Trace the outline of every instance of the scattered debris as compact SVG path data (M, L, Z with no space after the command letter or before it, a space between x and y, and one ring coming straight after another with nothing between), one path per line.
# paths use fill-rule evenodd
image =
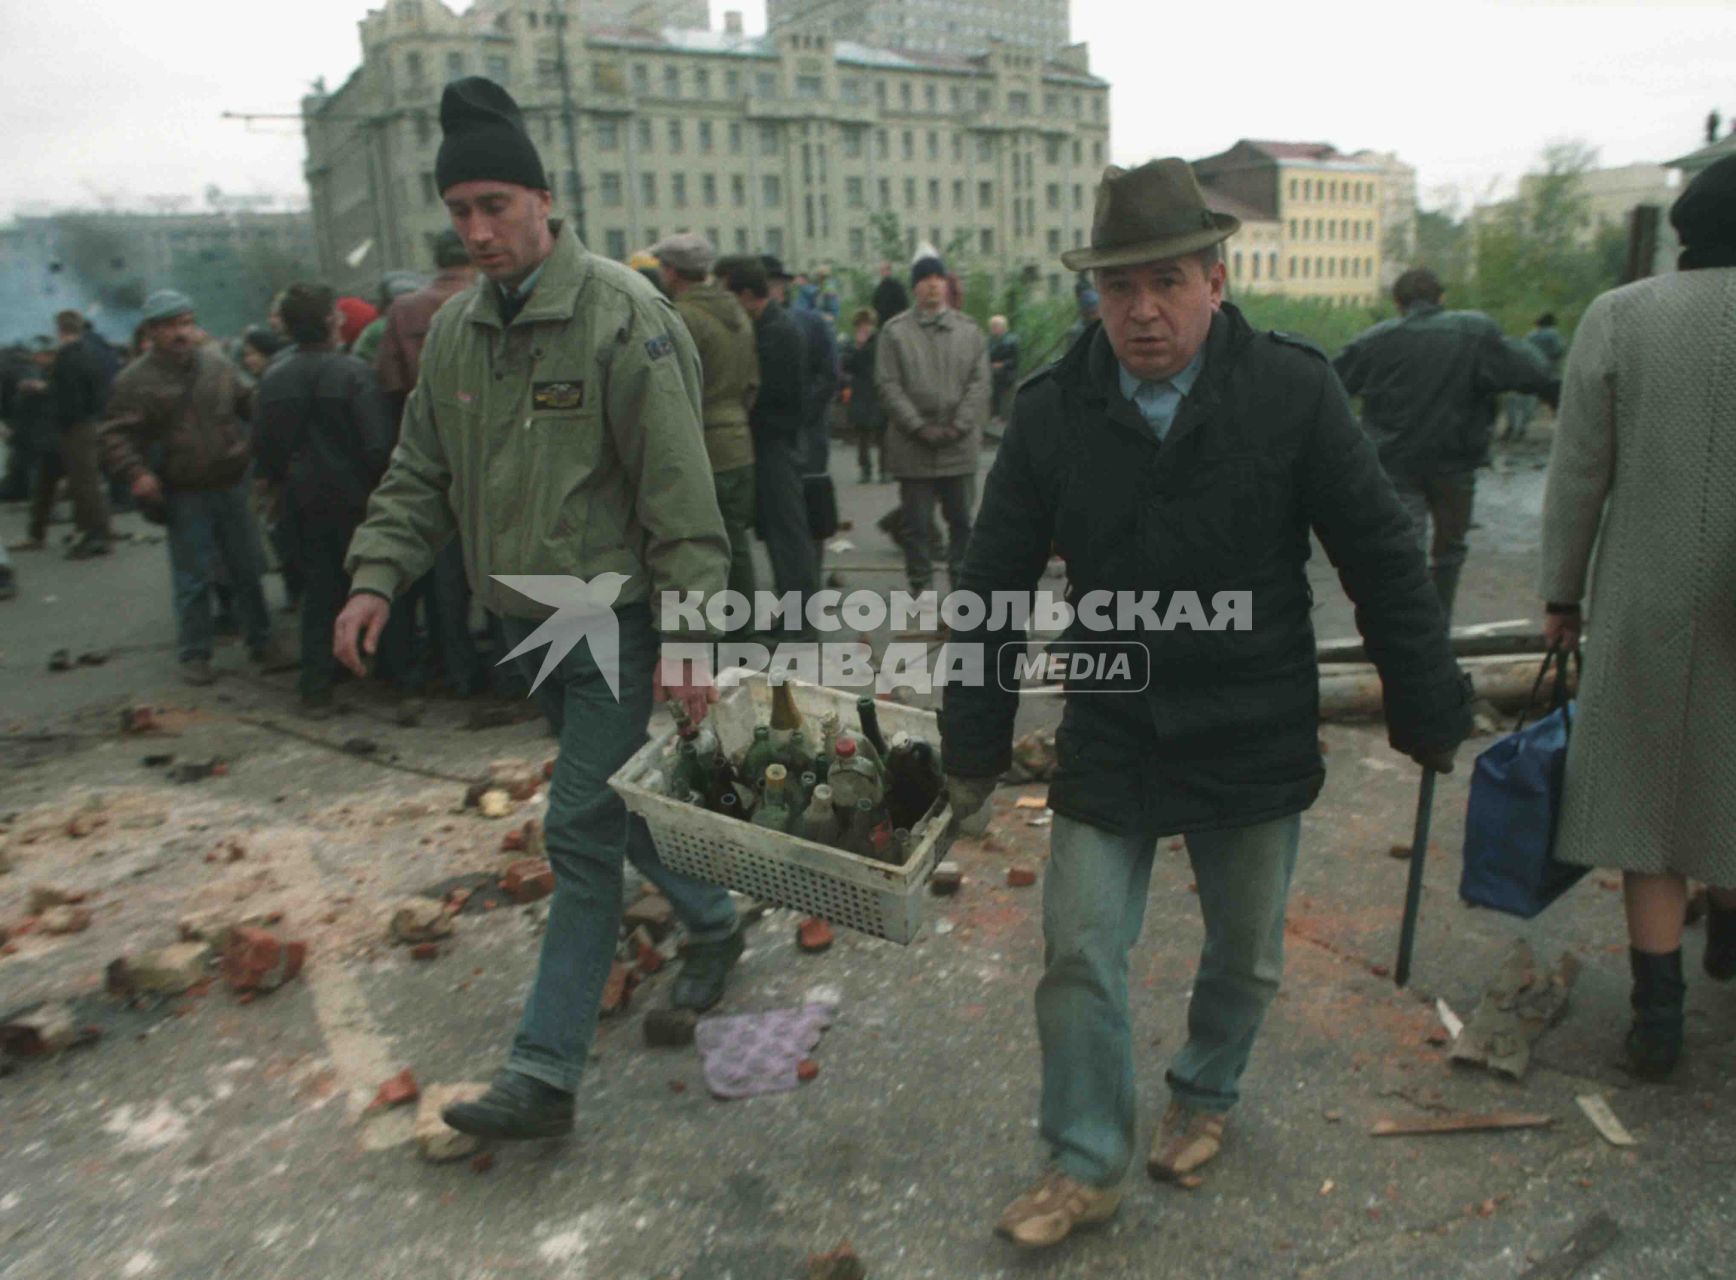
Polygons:
M243 926L231 931L223 956L222 969L225 979L232 990L245 993L265 993L275 990L299 974L306 958L306 943L299 941L286 941L263 929Z
M828 1253L810 1255L806 1260L806 1280L867 1280L867 1269L849 1243L844 1242Z
M1437 997L1435 1004L1437 1014L1443 1026L1451 1038L1455 1040L1462 1034L1464 1024L1444 998Z
M798 1081L805 1083L817 1078L819 1071L819 1064L811 1058L804 1058L797 1063L796 1072Z
M244 860L246 856L245 846L237 839L231 838L223 842L215 849L207 854L205 859L206 863L231 863Z
M94 667L104 665L108 660L110 655L104 650L91 650L79 654L76 660L77 664L81 666Z
M1536 1262L1521 1275L1520 1280L1572 1280L1614 1244L1620 1233L1618 1225L1606 1212L1600 1210L1594 1214L1551 1255Z
M213 758L202 761L183 762L170 767L167 775L170 781L179 784L187 784L194 783L213 776L222 776L227 773L227 768L218 760Z
M370 1111L398 1106L415 1100L419 1097L420 1089L411 1070L406 1068L384 1082L366 1109Z
M179 935L183 941L197 941L206 943L219 952L226 950L232 930L242 927L259 928L270 924L281 917L279 912L265 909L245 909L234 903L196 910L181 918L177 924Z
M1547 1127L1554 1123L1554 1117L1546 1114L1507 1112L1488 1113L1452 1113L1399 1119L1383 1118L1376 1121L1369 1134L1375 1137L1444 1134L1524 1129Z
M432 941L450 935L456 926L443 901L425 897L411 897L403 900L394 908L389 918L387 933L390 940L400 943L413 944Z
M554 874L548 861L537 858L525 858L510 864L501 876L501 889L520 905L535 902L552 894L555 888Z
M87 908L68 905L59 905L48 908L39 917L39 926L46 934L63 935L84 932L92 922L92 912Z
M480 1175L488 1172L494 1167L495 1157L491 1152L484 1151L473 1156L470 1163L470 1167L473 1173Z
M1451 1051L1451 1060L1456 1064L1478 1065L1519 1080L1528 1068L1533 1045L1544 1033L1564 1016L1580 963L1573 955L1564 952L1555 970L1540 972L1527 942L1516 941Z
M1020 796L1015 800L1014 807L1018 809L1048 809L1047 796Z
M124 734L136 734L162 731L162 726L157 717L156 708L149 706L129 706L121 709L119 713L120 731Z
M68 837L82 839L97 829L107 824L108 819L103 814L78 813L68 820L65 830Z
M675 926L675 914L672 906L666 898L656 892L640 897L626 908L623 917L623 927L629 930L645 928L655 942L660 942L672 932Z
M370 739L359 737L354 737L346 740L341 744L341 749L348 754L363 756L374 754L378 749L378 744Z
M478 1100L488 1091L488 1085L479 1081L455 1084L432 1085L421 1091L413 1134L420 1156L427 1161L438 1163L457 1160L473 1155L479 1144L479 1139L460 1133L446 1125L441 1115L444 1109L457 1103Z
M797 930L797 940L799 948L805 953L816 954L828 950L836 940L834 932L828 921L815 917L810 917L801 921Z
M410 948L410 956L417 961L430 961L438 958L440 951L438 944L431 941L416 944Z
M70 1008L59 1002L46 1002L13 1013L0 1020L0 1050L14 1057L33 1057L56 1053L79 1042L80 1036Z
M84 892L69 890L55 885L39 884L31 887L28 896L28 914L39 916L52 907L82 903L87 896Z
M1052 731L1034 730L1015 741L1012 752L1013 762L1007 774L1008 779L1014 782L1048 781L1053 773L1057 759L1055 736Z
M938 862L930 880L930 892L938 896L951 896L958 893L963 883L963 875L961 865L951 859Z
M504 790L513 800L522 801L530 799L542 784L544 777L542 766L523 759L503 759L490 762L488 766L488 782L490 787Z
M143 756L140 762L143 767L152 768L166 767L174 763L175 757L173 753L156 753Z
M1029 887L1035 885L1037 878L1035 870L1027 865L1015 864L1007 868L1007 884L1012 887Z
M625 1011L630 1002L632 992L638 982L638 974L632 966L618 961L613 964L606 980L598 1015L605 1018L617 1015Z
M700 1051L707 1088L717 1098L732 1099L790 1090L799 1086L798 1064L809 1057L833 1017L833 1007L810 1003L804 1006L747 1014L706 1017L696 1027L695 1042Z
M66 649L58 649L53 651L48 660L47 667L50 672L64 672L70 670L73 664L70 652Z
M498 788L489 788L481 793L476 806L482 816L493 819L507 816L514 807L512 799L506 791Z
M206 978L211 949L205 943L193 941L177 943L140 954L135 958L120 958L110 964L107 974L109 989L117 994L130 996L137 994L176 995L187 990Z
M674 1048L684 1047L693 1043L698 1014L689 1009L659 1008L646 1013L643 1026L645 1042L651 1047Z
M1389 847L1389 856L1396 860L1409 860L1412 846L1408 844L1395 844ZM1427 858L1438 858L1443 853L1438 842L1430 841L1427 847L1426 854Z
M1318 1193L1321 1197L1331 1194L1336 1185L1334 1180L1328 1179L1322 1183Z
M1605 1097L1599 1094L1578 1095L1576 1101L1582 1111L1607 1142L1616 1147L1629 1147L1637 1145L1637 1141L1616 1116Z

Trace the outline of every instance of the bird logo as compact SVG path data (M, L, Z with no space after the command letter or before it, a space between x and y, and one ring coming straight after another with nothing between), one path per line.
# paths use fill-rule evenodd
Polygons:
M550 673L583 638L589 641L591 655L615 699L619 702L619 629L613 606L629 576L615 572L603 572L588 581L565 575L491 575L497 582L556 611L500 661L510 661L542 645L547 646L542 665L530 689L533 693Z

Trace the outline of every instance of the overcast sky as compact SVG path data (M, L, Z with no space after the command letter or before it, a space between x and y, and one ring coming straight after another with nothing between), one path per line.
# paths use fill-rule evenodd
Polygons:
M1127 164L1162 154L1205 155L1246 137L1328 141L1343 149L1395 150L1417 167L1425 206L1455 190L1466 203L1494 185L1511 182L1551 139L1580 138L1600 148L1605 164L1666 160L1696 147L1708 108L1736 113L1736 0L1651 0L1643 5L1577 0L1327 0L1201 4L1154 0L1073 0L1073 36L1090 43L1094 71L1111 81L1113 158ZM293 121L244 123L222 120L223 111L292 112L316 75L339 84L359 60L358 22L367 0L306 0L253 6L222 0L0 0L0 102L7 127L0 153L0 212L98 204L105 197L139 208L150 195L200 196L208 186L303 199L300 131ZM763 0L713 0L714 22L725 7L744 9L749 30L763 29Z

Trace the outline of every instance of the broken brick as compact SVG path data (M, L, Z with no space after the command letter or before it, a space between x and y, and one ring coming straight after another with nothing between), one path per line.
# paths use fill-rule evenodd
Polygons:
M69 934L81 932L88 928L92 919L92 913L88 908L66 905L59 905L46 909L40 917L39 923L44 932L57 935Z
M126 994L178 995L205 978L211 949L202 942L182 942L141 954L137 957L117 960L109 966L109 986Z
M643 1025L644 1038L649 1047L674 1048L684 1047L693 1043L698 1015L692 1009L661 1008L651 1010L645 1017Z
M806 1260L805 1280L866 1280L868 1272L848 1241L828 1253L811 1255Z
M486 1173L492 1169L496 1160L493 1154L485 1151L477 1154L471 1159L470 1166L472 1172L479 1175Z
M407 1068L388 1079L380 1086L374 1098L368 1105L369 1110L388 1108L401 1105L417 1099L420 1093L420 1089L411 1070Z
M523 852L526 847L527 828L519 827L510 830L503 836L500 848L502 852Z
M940 896L952 896L961 889L963 881L963 874L960 865L956 861L944 860L937 864L930 881L930 889L933 894Z
M633 988L636 983L636 975L632 967L617 961L612 966L605 984L598 1016L609 1017L623 1012L628 1006Z
M532 797L544 780L542 767L521 759L505 759L491 762L488 766L489 786L506 791L512 799L522 801Z
M642 927L648 931L653 941L661 941L671 933L675 926L675 917L672 905L660 894L643 895L626 908L623 917L623 926L629 930Z
M447 896L445 904L445 911L452 916L461 913L474 891L466 888L452 890Z
M74 1043L78 1035L70 1009L60 1002L49 1002L13 1017L0 1027L0 1049L11 1055L21 1057L39 1056L57 1052Z
M28 904L28 915L40 915L49 908L62 905L73 905L83 902L87 896L84 892L65 889L55 885L34 885L29 891Z
M452 933L455 926L444 902L431 898L418 896L402 900L393 910L388 923L388 937L395 942L410 944L432 941Z
M480 1139L459 1132L446 1125L440 1113L453 1104L478 1100L488 1091L488 1084L472 1082L447 1085L431 1085L423 1090L419 1099L413 1133L421 1157L431 1162L446 1162L468 1157L476 1152Z
M1035 884L1037 878L1035 870L1031 867L1020 864L1010 865L1007 871L1007 884L1012 887L1029 887Z
M65 830L67 835L74 838L83 838L99 827L106 824L107 819L99 815L79 814L68 820Z
M511 863L501 877L501 889L516 902L522 904L534 902L551 894L555 887L554 873L548 862L540 859L528 858Z
M797 1063L796 1073L799 1081L808 1082L816 1078L819 1073L819 1065L814 1059L802 1059Z
M242 926L232 931L223 959L223 974L230 987L237 992L267 992L275 990L298 974L305 960L306 948L304 942L285 941L262 929Z
M427 961L435 959L439 956L440 952L438 944L430 941L416 944L410 949L410 954L413 959L420 961Z
M835 940L834 932L828 921L815 917L809 917L799 924L797 932L797 942L801 950L808 953L820 953L828 950Z

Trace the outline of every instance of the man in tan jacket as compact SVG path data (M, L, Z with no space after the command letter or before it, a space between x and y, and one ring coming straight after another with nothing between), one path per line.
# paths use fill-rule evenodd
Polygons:
M920 257L911 270L916 305L886 323L878 342L875 381L888 427L884 447L885 466L900 483L902 543L911 590L924 591L932 585L933 508L938 499L949 530L948 582L956 586L968 548L982 432L988 416L991 387L986 342L974 320L948 307L946 270L939 257Z
M717 499L730 543L728 588L751 599L756 584L750 537L755 515L754 446L748 418L758 390L760 374L753 324L735 297L709 278L717 254L703 234L685 232L668 237L653 247L666 295L672 300L698 351L703 375L702 423Z

